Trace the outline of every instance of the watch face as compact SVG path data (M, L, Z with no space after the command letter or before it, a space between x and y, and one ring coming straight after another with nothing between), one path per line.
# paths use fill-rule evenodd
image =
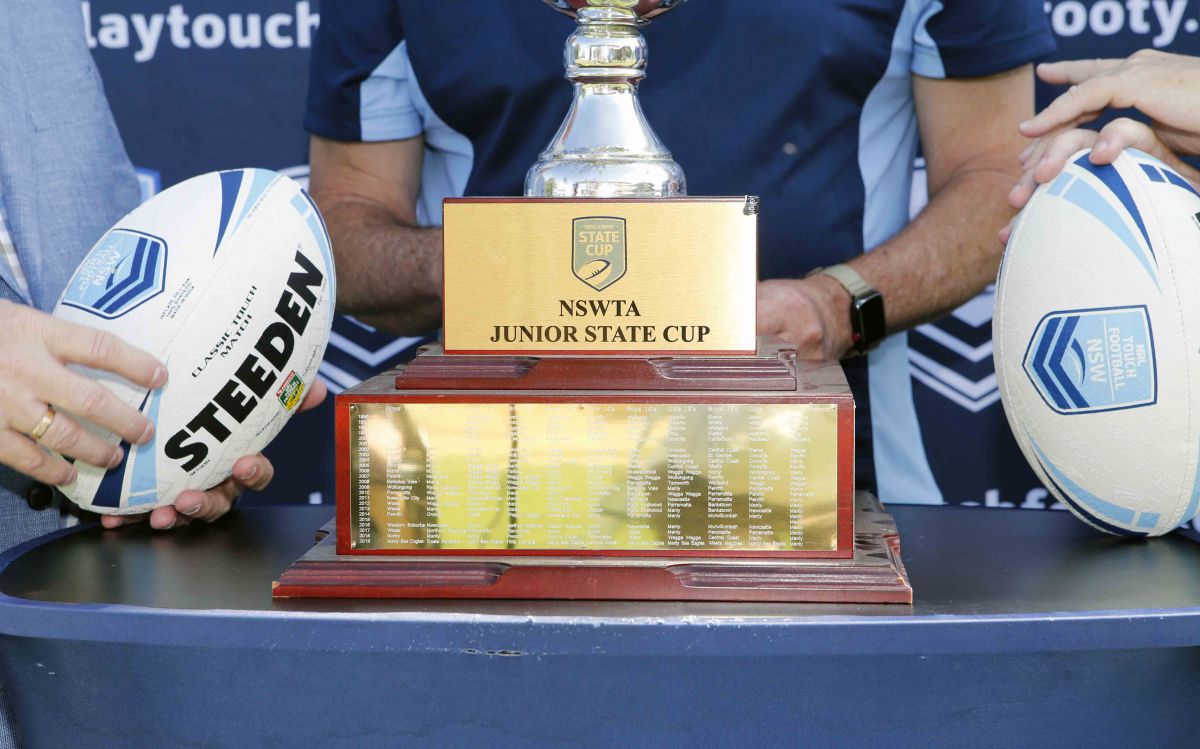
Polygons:
M856 350L861 353L872 349L886 337L886 323L883 298L879 292L873 290L870 294L854 300L852 311L852 325L856 338Z

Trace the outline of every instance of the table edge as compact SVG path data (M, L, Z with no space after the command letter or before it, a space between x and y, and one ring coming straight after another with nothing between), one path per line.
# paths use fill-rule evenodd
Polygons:
M113 604L83 604L39 601L0 594L0 636L185 647L408 652L555 656L587 653L672 656L745 656L949 654L1191 647L1200 646L1200 608L1143 609L990 614L747 616L709 615L637 616L530 615L424 612L315 612L274 610L182 609ZM0 572L27 551L89 527L77 526L38 537L0 554ZM764 636L743 637L747 629Z

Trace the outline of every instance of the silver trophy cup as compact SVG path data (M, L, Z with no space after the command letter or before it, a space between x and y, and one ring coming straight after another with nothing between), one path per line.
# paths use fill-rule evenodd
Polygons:
M686 0L544 0L548 5L576 18L577 28L567 41L564 57L567 79L573 83L575 97L558 132L526 176L524 193L529 197L605 198L624 197L669 197L686 195L685 174L645 119L638 100L637 85L645 75L648 48L639 28L648 20L682 4Z

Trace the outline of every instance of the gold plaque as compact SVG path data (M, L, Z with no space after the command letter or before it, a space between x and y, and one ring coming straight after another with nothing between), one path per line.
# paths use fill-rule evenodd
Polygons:
M757 202L744 198L684 198L664 200L449 199L444 202L444 346L446 353L567 353L746 354L755 352Z
M838 496L837 405L832 403L657 403L356 403L349 406L350 542L353 549L613 552L744 551L749 553L836 550Z

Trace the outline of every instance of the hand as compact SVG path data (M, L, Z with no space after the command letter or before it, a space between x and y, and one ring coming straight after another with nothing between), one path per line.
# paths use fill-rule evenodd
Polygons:
M1133 147L1154 156L1168 165L1200 190L1200 172L1178 158L1158 137L1154 130L1143 123L1127 118L1119 118L1109 123L1098 132L1082 129L1071 129L1055 132L1038 140L1020 155L1025 172L1009 194L1009 202L1014 208L1021 209L1032 196L1038 185L1051 182L1061 173L1069 159L1081 150L1090 148L1089 162L1098 165L1111 164L1126 147ZM1012 220L999 232L1000 241L1006 245L1013 225Z
M0 301L0 462L45 484L62 486L76 480L76 470L69 462L45 449L100 467L111 467L119 464L124 454L120 448L83 429L69 412L111 431L132 445L144 444L153 436L153 424L134 407L124 404L106 386L68 369L67 364L77 364L119 375L132 383L149 388L161 388L167 381L167 368L152 356L110 334L67 322L24 305ZM58 410L43 435L36 441L29 435L39 427L51 404Z
M216 486L205 491L191 490L180 493L173 506L158 507L149 513L133 515L106 515L101 517L101 524L108 529L146 521L156 530L166 530L185 526L195 519L210 523L227 513L244 490L258 491L267 487L274 475L274 469L270 461L260 453L240 458L234 463L231 476ZM309 389L298 409L298 413L309 410L319 405L326 398L327 388L318 378Z
M1142 49L1126 59L1084 60L1042 64L1037 67L1037 74L1044 82L1052 84L1071 84L1071 88L1036 116L1020 125L1020 130L1026 137L1037 138L1092 121L1109 108L1134 108L1151 119L1156 136L1172 152L1194 155L1200 153L1200 58Z
M757 331L759 335L775 335L796 346L798 357L802 359L840 359L852 349L852 335L849 318L850 296L838 282L830 277L819 274L805 279L770 280L759 282L757 292Z
M1009 202L1018 210L1026 204L1038 185L1052 181L1063 170L1069 157L1080 150L1091 148L1090 161L1096 165L1111 164L1126 147L1138 148L1162 160L1194 184L1200 185L1200 173L1178 158L1177 153L1196 154L1200 152L1200 58L1143 50L1124 60L1090 60L1053 63L1038 66L1038 77L1050 84L1075 84L1038 115L1020 125L1021 134L1037 139L1020 156L1025 173L1009 194ZM1134 107L1154 120L1151 127L1126 117L1113 120L1098 132L1076 128L1095 119L1108 107L1125 108ZM1012 227L1011 221L1000 233L1001 242L1007 243Z

